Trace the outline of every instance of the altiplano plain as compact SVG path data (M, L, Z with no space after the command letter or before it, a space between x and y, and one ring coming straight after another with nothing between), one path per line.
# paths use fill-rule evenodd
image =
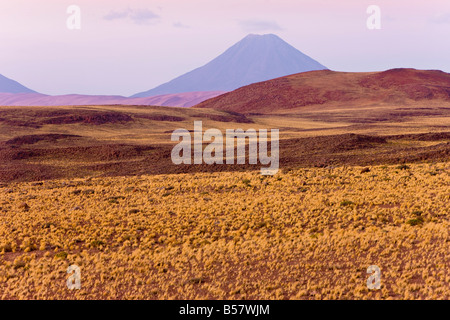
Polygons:
M248 86L204 102L193 108L177 108L146 106L120 106L0 107L0 298L5 299L399 299L448 299L450 294L449 262L450 258L450 85L446 84L448 73L396 70L379 77L375 74L350 75L321 71L327 77L345 78L358 88L372 92L372 96L344 93L337 95L314 89L317 101L295 91L304 87L291 85L318 73L301 74ZM280 170L275 176L260 176L260 165L174 165L171 161L171 133L178 128L191 129L197 120L203 121L203 129L280 129ZM71 291L66 288L67 266L77 264L81 270L82 289ZM381 267L381 290L368 290L366 269L372 265ZM413 83L398 83L405 74L414 82L415 77L422 79L421 90ZM261 112L254 112L259 102Z

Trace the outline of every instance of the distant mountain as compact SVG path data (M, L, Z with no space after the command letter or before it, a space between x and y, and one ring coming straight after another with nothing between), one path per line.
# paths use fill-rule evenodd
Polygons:
M34 93L36 92L24 86L19 83L4 76L0 74L0 92L3 93Z
M161 95L152 97L136 98L129 98L121 96L84 95L77 95L77 94L53 96L45 95L37 93L0 93L0 105L7 106L46 106L79 105L148 105L159 106L182 107L190 107L210 98L212 98L224 93L220 91L213 91L211 92L194 92L175 94Z
M249 35L234 45L222 54L207 64L173 80L148 91L136 94L131 97L145 97L157 95L199 91L231 91L246 85L297 73L315 70L323 70L327 68L290 45L277 36L272 34L266 35Z
M392 69L382 72L336 72L328 70L307 72L275 79L250 85L205 101L194 107L206 108L243 113L300 113L304 114L309 110L321 110L325 112L330 107L335 108L339 106L344 110L356 109L361 111L378 106L388 108L396 106L422 105L424 110L433 103L448 106L450 102L450 74L436 70L396 69Z

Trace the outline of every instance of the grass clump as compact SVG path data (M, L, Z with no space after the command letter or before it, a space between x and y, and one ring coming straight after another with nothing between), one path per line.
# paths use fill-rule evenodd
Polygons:
M354 202L344 199L346 200L341 201L340 205L341 207L345 207L354 205Z
M415 226L422 225L424 223L424 219L422 217L418 217L418 218L409 219L406 223L411 226Z
M55 255L56 258L63 259L63 260L67 258L68 254L68 253L63 251L58 253Z

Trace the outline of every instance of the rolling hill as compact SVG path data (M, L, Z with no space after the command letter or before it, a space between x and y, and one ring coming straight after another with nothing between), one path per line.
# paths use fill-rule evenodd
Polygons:
M195 107L246 113L296 113L311 110L317 111L340 107L352 108L365 106L373 109L377 107L394 106L426 105L434 102L450 104L450 74L438 70L393 69L382 72L364 72L360 73L338 72L327 70L307 72L279 78L246 86L212 99L203 102Z
M190 107L210 98L217 96L223 93L222 91L213 91L211 92L192 92L176 94L158 95L158 96L138 98L129 98L121 96L86 95L80 95L76 94L52 96L36 93L0 93L0 105L7 106L55 106L98 105L152 105L178 107Z

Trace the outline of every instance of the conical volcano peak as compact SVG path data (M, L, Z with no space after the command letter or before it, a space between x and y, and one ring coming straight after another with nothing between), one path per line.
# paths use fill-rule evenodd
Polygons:
M274 34L261 34L263 35L257 34L248 34L247 36L242 39L239 43L264 43L269 44L276 45L277 41L280 45L281 43L288 44L278 36Z
M205 65L151 90L134 95L133 97L146 97L158 95L202 91L231 91L243 86L292 74L317 70L323 70L327 68L290 45L276 35L272 34L259 35L255 34L249 34L212 61Z
M242 40L249 39L270 39L268 38L276 39L280 39L281 41L281 38L274 34L249 34Z

